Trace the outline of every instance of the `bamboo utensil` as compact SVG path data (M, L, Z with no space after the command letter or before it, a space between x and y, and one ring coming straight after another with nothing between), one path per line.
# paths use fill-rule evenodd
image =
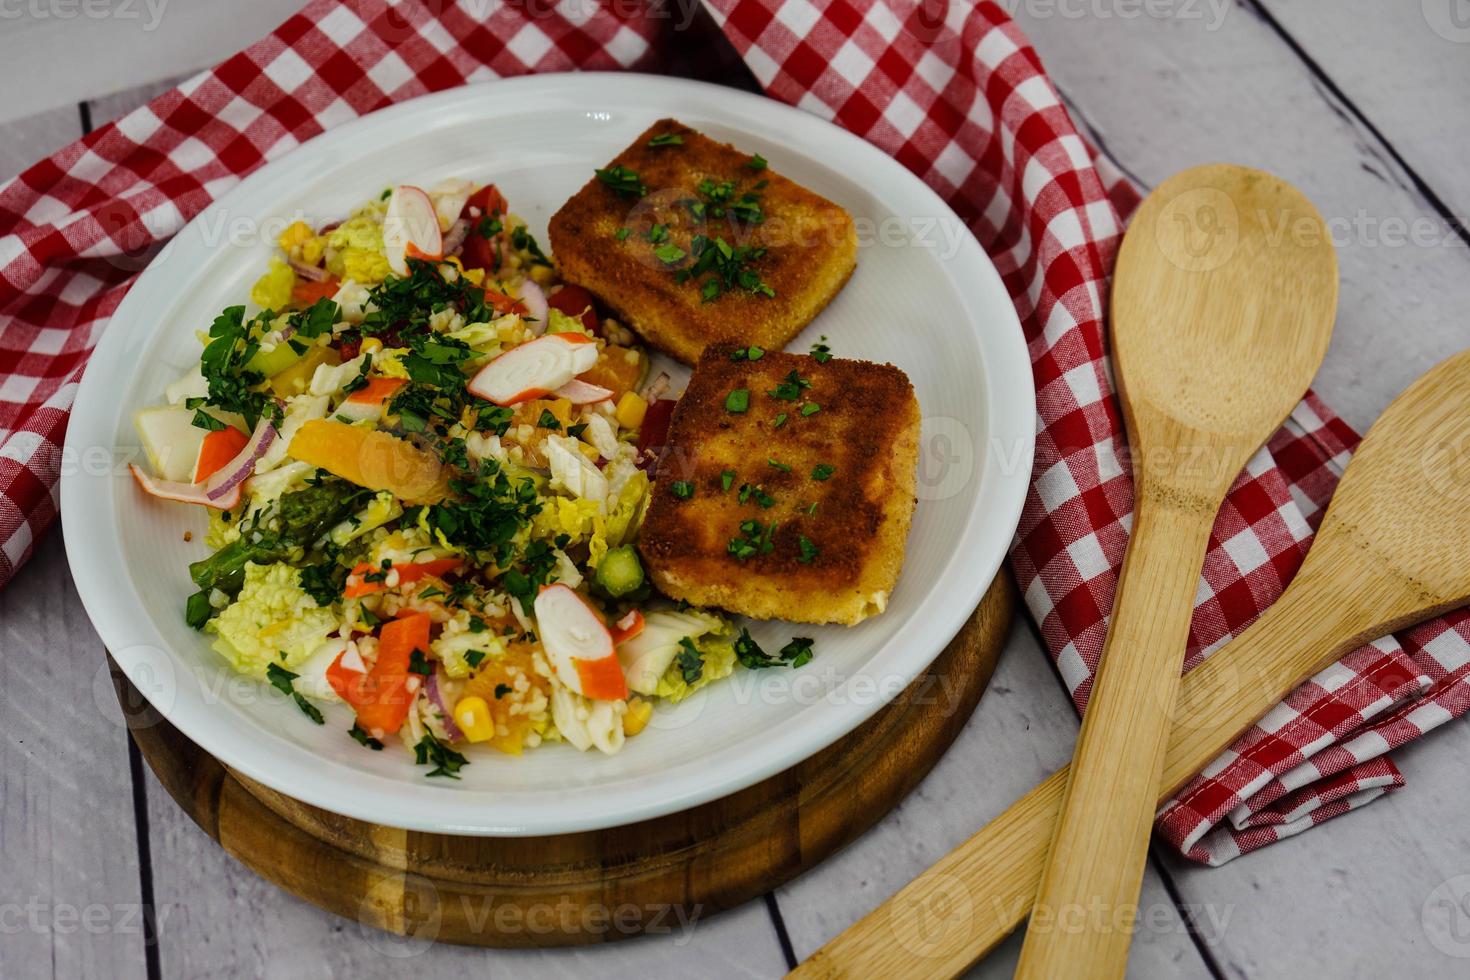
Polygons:
M1123 977L1132 930L1117 927L1135 914L1198 579L1216 513L1236 475L1300 400L1325 355L1338 299L1336 260L1324 223L1309 201L1285 181L1247 168L1214 164L1186 171L1165 182L1142 204L1120 250L1112 291L1112 346L1134 467L1134 520L1107 637L1081 728L1052 846L1016 975L1027 980L1067 977Z
M1247 630L1184 677L1178 721L1170 735L1157 803L1169 798L1300 683L1367 642L1470 602L1470 443L1470 354L1470 350L1445 360L1413 384L1388 407L1366 436L1344 474L1305 562L1282 596ZM963 972L1026 918L1043 870L1048 840L1059 818L1068 772L1064 767L905 888L817 952L791 975L805 977L902 975L922 959L925 976L950 978Z

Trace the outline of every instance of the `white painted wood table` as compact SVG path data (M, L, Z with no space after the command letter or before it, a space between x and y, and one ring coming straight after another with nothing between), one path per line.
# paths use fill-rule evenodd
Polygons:
M171 801L131 748L113 703L100 647L73 590L57 532L0 599L0 976L362 978L413 970L419 976L775 976L893 893L1069 756L1077 721L1029 625L1017 625L992 685L956 746L911 797L854 846L772 895L677 934L573 951L497 952L432 945L408 962L387 955L393 944L278 892L227 857ZM1470 113L1470 4L1463 0L1003 0L1032 38L1080 125L1146 186L1201 161L1230 160L1267 168L1298 184L1327 216L1341 247L1342 297L1337 332L1316 388L1355 426L1363 429L1398 391L1433 363L1470 342L1470 257L1462 217L1470 213ZM1425 925L1425 906L1443 881L1470 872L1470 789L1464 777L1470 726L1454 724L1396 755L1410 786L1358 813L1215 870L1156 854L1143 891L1150 924L1133 945L1131 977L1470 977L1470 935L1450 936ZM46 0L0 4L0 60L6 80L0 114L0 178L61 146L266 31L296 6L295 0L179 0L178 4L89 5ZM976 970L979 976L1007 976L1020 947L1016 936Z

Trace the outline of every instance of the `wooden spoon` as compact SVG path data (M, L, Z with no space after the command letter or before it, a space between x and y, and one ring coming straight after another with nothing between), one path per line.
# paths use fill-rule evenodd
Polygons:
M1322 218L1296 188L1267 174L1235 166L1212 165L1183 172L1162 184L1143 203L1121 246L1113 289L1111 339L1133 461L1136 509L1109 630L1081 729L1052 849L1016 975L1025 980L1124 976L1133 923L1200 570L1217 511L1237 474L1300 400L1325 354L1335 315L1337 284L1335 256ZM1077 927L1040 927L1061 921Z
M1469 350L1439 364L1398 397L1377 421L1350 462L1305 562L1282 596L1247 630L1184 677L1180 714L1169 740L1158 803L1169 798L1300 683L1370 641L1470 602L1470 597L1470 443L1470 354ZM902 976L921 957L926 976L951 977L962 973L1025 919L1040 880L1048 841L1059 817L1068 772L1064 767L930 869L798 967L795 977Z

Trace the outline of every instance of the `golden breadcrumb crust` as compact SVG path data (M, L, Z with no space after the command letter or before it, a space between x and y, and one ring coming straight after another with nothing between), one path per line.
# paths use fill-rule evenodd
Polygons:
M821 364L814 357L770 351L755 361L733 359L734 344L707 346L673 415L668 446L661 460L638 546L654 585L673 598L757 618L851 625L883 611L899 575L915 501L920 410L907 375L892 365L834 358ZM762 538L773 521L769 550L741 560L728 551L732 538ZM810 382L795 401L770 395L797 379ZM749 406L743 414L729 411L726 401L735 390L749 391ZM758 536L740 529L747 520L762 524ZM834 468L824 481L812 476L818 465ZM688 500L675 495L678 486L693 490ZM810 403L820 409L804 416L801 407ZM811 543L803 562L802 538ZM762 507L761 494L775 503ZM726 491L724 473L733 473Z
M780 349L826 306L849 279L856 263L856 234L851 216L839 206L766 168L753 169L754 158L668 118L654 124L607 166L632 169L647 189L645 197L624 196L595 176L550 219L549 240L562 277L591 291L610 311L653 346L690 365L708 343L727 341ZM724 239L731 247L766 248L764 255L747 263L775 293L768 297L737 287L706 303L701 291L705 278L676 282L675 272L692 264L692 254L669 264L654 254L659 245L672 245L689 254L695 234ZM764 221L745 224L730 212L717 218L701 183L734 181L731 201L755 193ZM652 138L678 137L682 143L649 147ZM690 209L704 205L703 222Z

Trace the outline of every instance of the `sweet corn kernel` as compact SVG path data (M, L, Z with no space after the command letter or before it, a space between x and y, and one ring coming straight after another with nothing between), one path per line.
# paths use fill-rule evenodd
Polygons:
M376 353L382 349L383 345L382 341L374 337L370 337L364 339L361 343L360 348L360 352L369 354Z
M636 429L641 425L648 407L647 402L636 392L629 391L624 394L619 401L616 410L616 417L620 426L630 429Z
M463 273L465 279L476 286L483 286L485 275L485 270L476 268L474 269L465 269Z
M550 285L554 278L554 271L550 266L540 265L535 265L530 270L529 277L539 285L544 286Z
M486 741L495 736L496 728L487 703L482 697L471 695L463 698L457 703L454 709L455 722L470 742L479 742Z
M279 238L277 243L281 250L289 254L298 249L314 236L312 229L302 221L297 220L285 228Z
M309 265L316 265L323 257L325 249L325 239L319 236L315 236L302 243L301 250L301 260Z
M600 457L600 454L596 448L587 442L579 442L577 447L590 462L596 463Z
M630 737L637 735L645 728L651 716L653 708L652 702L636 698L628 702L628 708L622 719L623 728L625 736Z

